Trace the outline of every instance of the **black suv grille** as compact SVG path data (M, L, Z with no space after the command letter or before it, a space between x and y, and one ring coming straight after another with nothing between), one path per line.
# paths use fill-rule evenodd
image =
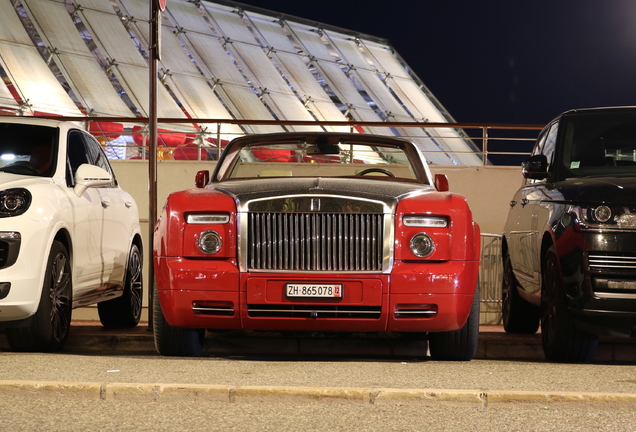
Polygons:
M589 268L593 271L627 271L636 273L636 254L614 253L601 253L593 252L588 255Z

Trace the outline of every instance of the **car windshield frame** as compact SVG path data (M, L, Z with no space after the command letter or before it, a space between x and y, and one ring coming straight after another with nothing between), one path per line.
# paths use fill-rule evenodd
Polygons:
M608 110L582 111L569 115L564 115L561 121L559 133L560 148L557 175L558 180L571 178L592 177L636 176L636 109L628 110Z
M0 172L30 176L49 177L53 176L56 166L60 130L56 127L15 122L0 122Z
M269 177L350 177L423 183L428 185L432 184L430 170L420 151L410 142L393 138L359 134L317 133L289 133L285 134L250 135L238 138L229 143L219 159L211 179L212 182ZM386 169L393 177L381 171ZM372 171L363 174L368 168Z

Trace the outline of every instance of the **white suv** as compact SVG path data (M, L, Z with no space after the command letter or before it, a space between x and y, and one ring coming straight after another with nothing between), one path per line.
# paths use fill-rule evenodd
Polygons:
M98 303L99 316L103 325L111 327L133 327L139 322L142 303L142 245L137 206L133 198L119 187L103 149L96 139L73 123L20 117L0 117L0 326L4 327L10 346L18 351L56 351L62 348L68 336L72 308Z

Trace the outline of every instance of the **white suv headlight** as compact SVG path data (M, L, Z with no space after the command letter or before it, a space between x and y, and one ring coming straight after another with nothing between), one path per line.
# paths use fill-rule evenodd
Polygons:
M20 215L27 211L31 203L31 194L27 189L19 188L9 189L0 192L0 217L10 217Z

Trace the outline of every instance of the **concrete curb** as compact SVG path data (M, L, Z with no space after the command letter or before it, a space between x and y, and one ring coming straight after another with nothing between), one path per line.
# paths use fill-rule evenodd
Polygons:
M383 405L424 405L439 404L464 405L484 408L494 404L517 403L521 402L543 404L569 403L576 402L636 404L636 393L623 393L511 391L462 390L446 389L347 388L266 386L238 386L183 384L105 383L82 382L0 381L0 394L7 396L28 396L126 402L164 402L179 401L236 403L338 404Z

